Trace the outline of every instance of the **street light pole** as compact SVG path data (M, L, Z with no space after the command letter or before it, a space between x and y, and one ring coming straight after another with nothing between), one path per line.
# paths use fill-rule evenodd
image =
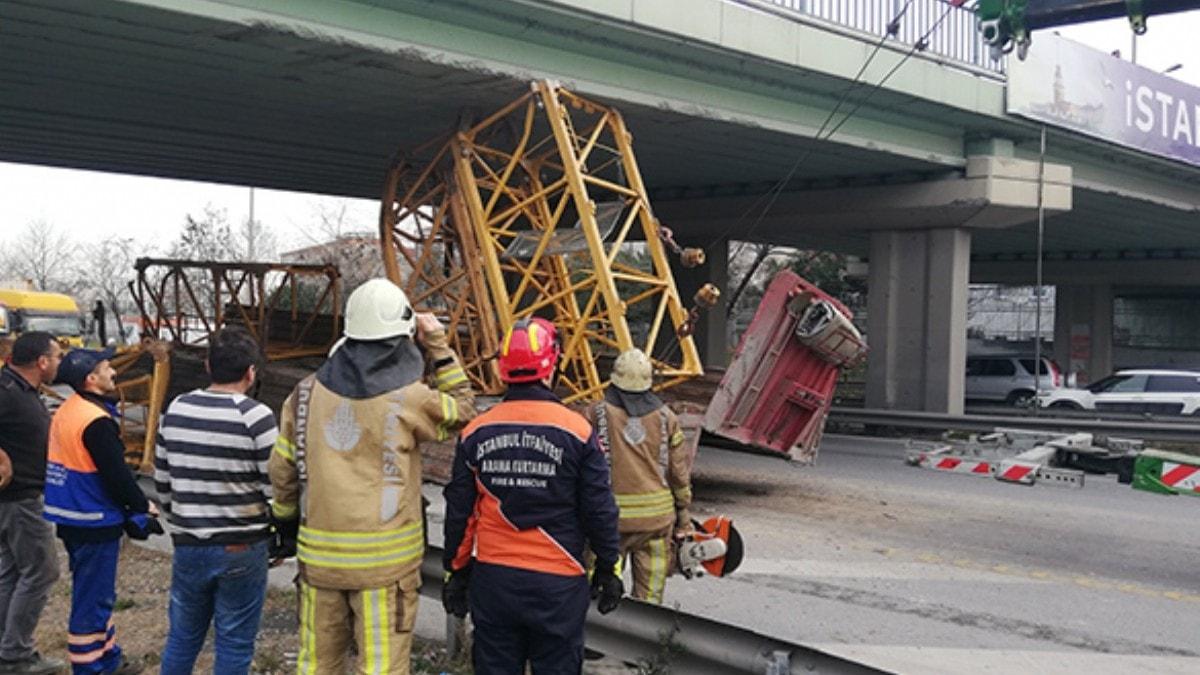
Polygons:
M1035 333L1034 337L1035 357L1034 416L1038 416L1040 409L1040 398L1042 342L1041 329L1042 300L1044 279L1043 270L1045 219L1044 205L1046 142L1047 144L1046 127L1043 123L1041 127L1040 143L1037 209L1037 247L1036 280L1037 294L1035 308Z

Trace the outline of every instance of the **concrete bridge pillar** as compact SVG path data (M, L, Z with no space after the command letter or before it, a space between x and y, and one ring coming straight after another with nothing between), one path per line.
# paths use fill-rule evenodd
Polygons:
M870 347L865 404L871 408L919 410L957 414L963 413L968 289L971 242L970 231L960 228L924 230L878 231L871 234L869 269L867 339Z
M1113 286L1106 284L1086 285L1057 285L1056 290L1055 306L1054 359L1066 374L1076 373L1078 386L1094 382L1112 372L1113 364Z
M702 363L707 367L712 366L723 368L728 365L730 351L726 330L727 321L726 312L728 294L733 291L729 286L728 264L729 250L729 239L725 238L705 249L706 259L705 264L692 268L683 268L676 257L672 256L672 268L678 290L685 307L690 308L694 305L693 296L706 283L713 283L721 290L721 299L715 307L702 312L693 337ZM683 246L702 246L708 242L679 243Z

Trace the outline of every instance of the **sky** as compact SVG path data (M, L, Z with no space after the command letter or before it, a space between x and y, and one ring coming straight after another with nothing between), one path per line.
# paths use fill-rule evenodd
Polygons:
M248 187L7 163L0 162L0 233L18 232L32 222L46 222L72 233L82 241L97 241L113 234L153 244L161 254L178 235L188 214L200 219L207 207L224 210L231 224L248 221L251 191ZM346 231L375 231L379 214L379 201L260 189L254 189L254 218L273 232L281 252L318 243L308 239L319 234L320 212L346 205Z
M1195 45L1197 33L1200 29L1200 10L1148 18L1148 32L1137 38L1137 64L1162 72L1176 65L1183 66L1168 75L1200 88L1200 50ZM1134 36L1125 18L1052 29L1062 36L1107 52L1120 50L1122 58L1129 59ZM1038 32L1034 32L1031 49L1036 49Z
M231 224L247 220L251 190L243 187L4 163L0 162L0 239L26 227L28 223L43 221L65 229L81 241L95 241L110 235L121 235L156 245L163 251L178 234L187 214L200 216L207 205L225 211ZM283 252L291 241L302 247L313 242L307 240L320 210L345 202L350 230L376 230L379 204L373 200L352 200L309 194L255 189L255 218L273 231ZM1200 87L1200 50L1194 45L1200 32L1200 10L1149 19L1149 33L1137 39L1137 63L1161 71L1177 64L1183 66L1169 75ZM1132 33L1125 18L1056 29L1061 35L1105 51L1120 50L1123 57L1129 59ZM1032 49L1036 49L1038 33L1034 32Z

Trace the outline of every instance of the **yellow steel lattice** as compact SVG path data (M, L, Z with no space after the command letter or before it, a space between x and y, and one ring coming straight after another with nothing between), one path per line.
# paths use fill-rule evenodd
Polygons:
M596 360L636 346L652 356L663 388L703 373L692 338L677 333L689 320L671 273L658 222L653 215L622 117L616 110L571 93L552 82L535 82L527 93L477 123L396 161L389 174L380 223L388 276L403 286L418 309L435 312L449 327L450 336L477 388L489 394L502 390L494 360L501 332L523 317L538 315L552 320L563 333L563 358L558 382L567 400L597 398L604 388Z

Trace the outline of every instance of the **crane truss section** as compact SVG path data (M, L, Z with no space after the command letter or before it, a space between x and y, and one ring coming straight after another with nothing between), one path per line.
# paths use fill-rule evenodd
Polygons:
M615 109L577 95L550 81L533 82L529 92L477 122L461 125L458 132L397 159L389 173L381 216L381 236L388 277L404 287L417 309L439 315L475 386L486 394L503 391L495 361L500 334L520 319L539 315L553 321L563 335L558 383L567 401L599 398L605 385L596 361L635 346L650 354L663 389L703 373L696 348L685 327L689 318L675 286L659 224L653 215L623 118Z

